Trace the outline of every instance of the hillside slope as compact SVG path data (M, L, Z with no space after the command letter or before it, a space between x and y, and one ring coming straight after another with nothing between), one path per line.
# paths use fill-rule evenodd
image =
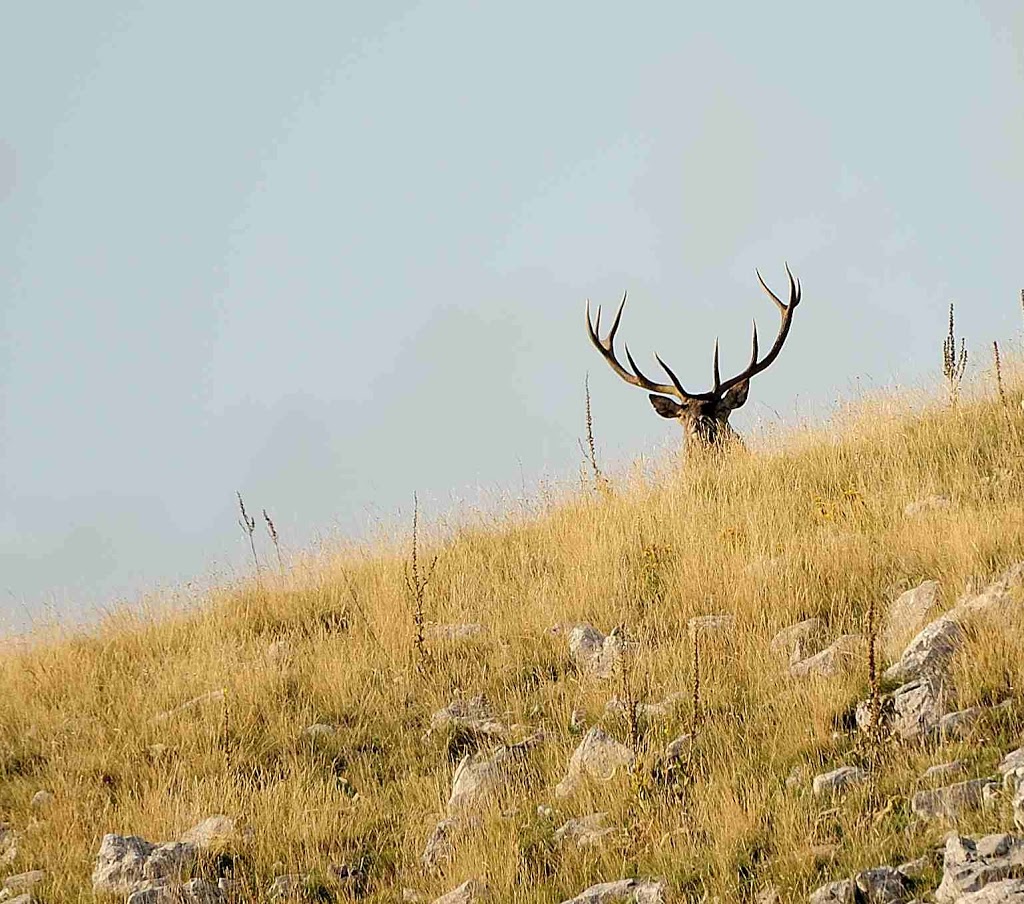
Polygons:
M923 733L911 741L857 731L852 710L871 693L864 640L846 636L829 665L789 667L846 635L865 635L874 603L879 667L890 665L916 630L972 588L983 587L1024 556L1024 425L1016 393L1009 409L986 399L926 410L865 410L838 433L801 434L771 453L743 452L673 463L660 474L538 505L535 515L464 528L418 551L421 573L438 557L424 594L425 656L418 656L404 555L381 548L325 559L214 594L202 610L154 619L115 614L92 632L10 648L0 654L0 844L0 876L45 868L34 895L44 902L94 901L91 875L106 832L167 842L214 814L229 817L183 861L188 875L233 878L223 900L265 901L288 884L314 900L428 901L470 879L485 881L495 901L564 901L593 884L631 876L664 878L671 900L748 900L773 885L783 900L802 900L821 883L932 852L950 828L947 820L918 818L909 802L930 765L962 759L964 779L993 774L1003 754L1022 744L1024 641L1016 588L968 621L944 676L944 710L988 707L956 734ZM1013 831L1009 797L961 816L961 831ZM841 766L863 767L868 777L837 796L812 794L811 778ZM889 606L904 590L937 580L938 596L899 621ZM555 831L570 819L597 813L608 832L582 846ZM607 756L594 775L563 784L571 757L586 736L588 749ZM777 632L809 618L819 618L795 653ZM934 863L922 866L921 889L935 888L941 873ZM934 495L944 499L908 515L906 505ZM605 748L595 725L624 746ZM668 756L665 744L695 729ZM693 626L691 617L728 615Z

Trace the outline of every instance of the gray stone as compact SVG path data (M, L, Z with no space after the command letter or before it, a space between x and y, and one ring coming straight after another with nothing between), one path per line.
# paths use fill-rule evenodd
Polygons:
M633 763L634 755L632 750L612 738L597 726L588 731L570 759L566 777L556 786L555 793L558 798L570 796L587 777L605 781L610 780L618 770Z
M936 679L929 677L909 682L896 689L892 696L893 718L893 730L898 737L908 741L917 740L931 735L938 727L945 710L945 686Z
M980 592L965 594L948 614L962 622L966 622L977 615L1002 615L1019 606L1010 591L1024 583L1024 562L1018 562L1011 566Z
M234 820L226 815L218 814L207 818L191 828L181 836L181 841L192 844L201 849L221 846L235 839L236 835L236 829Z
M34 793L30 803L31 808L38 812L45 811L53 804L55 797L50 791L42 789Z
M910 898L909 884L906 876L898 870L888 866L881 866L858 873L855 879L856 886L863 901L872 904L905 904Z
M820 887L811 893L808 900L810 904L854 904L856 896L856 885L854 879L844 879L828 883Z
M911 808L913 813L923 819L946 819L954 821L966 813L978 810L985 805L993 790L998 788L997 783L989 779L976 779L932 790L919 791L912 797Z
M688 621L688 630L691 637L697 634L705 635L710 632L731 632L735 627L735 615L726 613L707 615L691 617Z
M843 792L852 785L863 782L867 777L866 773L860 768L851 766L842 766L832 771L815 776L812 783L812 791L815 797Z
M944 780L966 773L966 765L961 761L954 761L947 763L932 765L922 774L922 780L927 781L933 781Z
M226 899L219 886L201 878L196 878L183 883L177 883L158 880L138 889L127 898L126 904L222 904Z
M470 879L451 891L436 899L432 904L472 904L476 902L486 900L488 896L486 885L480 880Z
M976 892L968 893L957 898L955 904L1024 904L1024 879L1008 879L989 883Z
M479 807L486 800L494 796L507 781L508 775L505 765L508 758L505 747L491 754L481 752L473 755L466 754L457 767L452 780L452 789L447 805L448 816L454 816Z
M932 857L926 855L901 864L896 869L910 880L917 880L923 878L926 873L932 867L934 862Z
M649 721L655 721L664 719L672 715L678 703L687 697L685 693L670 694L664 701L649 703L637 702L636 707L638 716ZM605 709L606 715L612 715L620 717L628 717L627 704L617 695L613 695L606 705Z
M333 736L338 731L333 725L325 723L315 723L303 729L302 736L310 738L323 738Z
M663 879L641 879L631 878L598 884L588 888L573 898L561 903L563 904L665 904L666 884Z
M37 900L29 893L22 893L24 894L19 894L15 897L4 900L1 897L0 900L3 900L3 904L38 904Z
M138 836L124 836L110 833L103 836L92 875L93 891L97 893L128 895L150 881L161 879L180 881L182 875L190 869L196 860L197 848L194 844L179 841L160 844L153 844Z
M616 665L621 657L624 645L620 637L614 632L606 636L590 624L581 624L573 627L569 632L568 643L570 654L582 672L601 679L607 679L613 677Z
M6 877L2 884L2 888L9 891L18 893L28 891L41 882L45 880L47 874L45 870L33 870Z
M790 665L790 674L795 677L832 677L850 668L864 657L864 640L859 634L842 635L829 646L815 654Z
M1005 834L988 835L977 840L952 833L947 837L943 858L943 879L935 894L937 904L949 904L961 900L962 896L980 891L992 883L1024 877L1024 840Z
M824 630L824 622L819 618L810 618L789 626L778 632L771 640L769 644L770 651L776 654L784 656L792 663L807 658L817 652L821 646L821 640Z
M968 737L973 728L984 713L984 708L980 706L974 706L966 709L946 714L939 721L939 732L943 738L949 738L964 739Z
M438 822L427 841L421 860L422 865L427 872L434 872L450 861L454 855L454 836L458 828L457 820L449 817Z
M460 728L469 732L486 736L500 736L506 732L506 726L496 718L484 695L478 695L469 699L457 698L446 707L437 711L431 716L430 731L438 731L450 727Z
M1011 792L1024 782L1024 746L1006 754L998 766L998 771L1003 777L1004 788Z
M933 580L926 580L917 586L904 592L891 604L883 617L878 639L881 649L887 658L896 658L904 648L909 640L924 628L935 611L940 601L940 583Z
M934 494L907 504L904 509L904 516L908 518L915 518L929 513L938 512L949 510L952 506L952 502L948 497L943 495Z
M585 848L597 845L602 839L614 832L614 828L605 825L608 814L604 812L598 812L581 817L570 819L554 832L554 841L559 844L563 843L568 839L574 841L578 848Z
M886 680L908 682L923 677L944 677L953 656L963 643L965 633L959 622L947 614L931 622L912 639L898 660L883 673Z

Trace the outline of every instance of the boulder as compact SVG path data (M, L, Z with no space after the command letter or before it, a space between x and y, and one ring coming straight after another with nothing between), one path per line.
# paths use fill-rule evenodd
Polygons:
M941 736L946 739L964 739L968 737L972 730L984 713L984 708L980 706L973 706L966 709L946 714L940 719L938 728Z
M218 885L201 878L196 878L183 883L169 882L165 880L157 880L138 889L127 898L126 904L224 904L226 897Z
M433 904L473 904L487 899L488 895L486 886L482 881L475 879L470 879L451 891L434 900Z
M477 695L469 699L457 698L446 707L435 712L431 717L430 731L438 731L450 727L459 728L475 734L487 736L498 736L505 733L507 727L495 717L491 708L483 695Z
M571 657L581 672L602 679L610 679L615 673L615 668L623 652L624 643L615 631L608 635L602 634L599 630L588 624L578 624L569 631L568 644Z
M598 727L593 727L588 731L570 759L566 777L556 786L555 793L557 797L563 798L572 794L586 777L607 781L611 779L619 769L631 765L634 759L633 751L624 745L616 741Z
M1024 746L1006 754L998 766L998 771L1002 775L1004 788L1012 792L1024 782Z
M181 841L192 844L201 849L205 849L222 846L236 838L236 829L234 820L226 815L218 814L207 818L191 828L181 836Z
M45 870L32 870L7 877L0 886L3 890L15 893L20 893L28 891L46 879L47 874Z
M790 664L790 674L794 677L831 677L853 666L864 658L864 640L859 634L842 635L829 646L814 655Z
M588 888L573 898L561 903L563 904L664 904L666 897L666 883L661 879L644 879L630 878L595 885Z
M1017 787L1012 802L1013 815L1015 827L1019 830L1024 831L1024 783L1020 783Z
M1007 880L1024 878L1024 839L1004 834L987 835L977 840L953 833L947 837L943 858L943 878L935 894L937 904L948 904L963 900L963 896L981 891L987 886Z
M852 879L845 879L828 883L813 891L808 898L809 904L854 904L856 897L856 882Z
M954 761L947 763L932 765L921 776L922 780L927 781L933 781L944 780L966 773L966 765L961 761Z
M984 886L980 890L963 895L956 899L956 904L1024 904L1024 879L1008 879L990 883Z
M103 836L92 875L93 891L98 894L128 895L154 880L167 880L179 882L183 876L195 863L198 849L196 845L181 841L153 844L138 836L125 836L110 833Z
M812 791L815 797L819 797L828 794L835 794L843 792L853 785L866 781L867 775L861 768L850 766L841 766L833 771L815 776L812 783Z
M953 656L964 641L964 630L957 619L946 614L931 622L912 639L897 661L884 672L886 680L906 682L925 677L940 678L944 677Z
M910 882L902 872L889 866L881 866L871 869L865 870L857 874L855 880L859 900L873 904L903 904L910 900Z
M824 630L824 622L819 618L814 617L801 621L779 631L770 641L769 648L771 652L785 657L791 664L808 658L821 649Z
M883 617L878 639L881 651L888 659L895 659L905 647L908 641L922 630L934 614L940 602L940 583L933 580L926 580L917 586L901 594L889 607Z
M913 795L911 807L913 813L923 819L946 819L954 821L966 813L980 809L991 799L994 792L998 790L998 784L990 779L976 779L931 790L920 791Z
M554 832L554 842L561 844L568 840L573 840L578 848L583 848L595 846L604 838L614 832L614 828L605 825L608 814L604 812L597 812L582 817L570 819Z

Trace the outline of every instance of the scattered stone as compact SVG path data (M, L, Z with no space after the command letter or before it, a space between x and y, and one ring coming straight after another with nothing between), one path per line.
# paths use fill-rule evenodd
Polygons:
M911 808L913 813L923 819L933 819L944 818L954 821L965 813L981 808L998 788L998 784L990 779L976 779L932 790L919 791L912 797Z
M885 671L884 676L886 680L908 682L923 677L944 677L952 657L963 642L964 632L959 622L947 614L933 621L914 637L901 655L900 659Z
M854 880L848 878L823 885L809 895L809 904L854 904L856 893L856 884Z
M769 644L770 651L778 655L784 655L791 664L807 659L821 649L824 629L824 623L820 618L814 617L799 622L781 630L772 639Z
M189 870L196 860L197 849L194 844L180 841L153 844L138 836L126 836L110 833L103 836L92 875L93 891L97 893L128 895L152 880L163 879L179 881L184 873Z
M421 860L422 865L427 872L434 872L451 860L454 855L454 835L458 825L457 821L453 818L447 818L439 821L427 841Z
M966 765L961 761L954 761L946 763L933 765L924 772L921 777L923 781L929 781L944 780L962 774L966 772Z
M913 741L928 737L937 731L945 711L947 695L945 683L934 677L926 677L906 683L881 699L881 725L889 727L899 739ZM866 700L857 705L856 720L860 730L868 730L871 720L871 700Z
M496 719L488 703L483 695L478 695L467 700L458 698L444 708L435 712L431 718L430 731L438 731L450 726L463 729L473 733L488 736L503 735L507 727Z
M599 843L601 839L614 832L614 828L605 825L608 814L604 812L597 812L582 817L570 819L554 832L554 841L560 845L567 839L575 841L577 847L582 849L588 847L594 846Z
M826 794L834 794L842 792L852 785L863 782L867 778L867 774L860 768L851 766L841 766L833 771L815 776L812 783L812 792L817 798Z
M997 578L978 593L966 593L948 614L964 623L976 615L997 614L1011 609L1016 603L1010 591L1024 582L1024 562L1018 562L1008 568Z
M863 639L859 634L842 635L828 647L813 655L790 665L790 674L794 677L807 677L812 676L831 677L852 666L863 658Z
M25 893L19 894L16 897L5 899L0 894L0 899L6 904L39 904L34 897L29 893Z
M428 639L448 641L462 641L477 638L485 634L486 630L485 626L479 623L457 623L455 624L445 624L425 625L424 630L424 636Z
M589 624L581 624L573 627L569 632L568 643L570 654L582 672L604 680L613 677L616 665L622 655L624 643L615 630L607 636Z
M858 873L855 879L856 888L860 894L858 898L872 904L905 904L910 898L909 884L906 876L898 870L888 866L881 866Z
M181 884L159 880L146 884L131 894L127 899L126 904L223 904L225 897L219 886L201 878L195 878Z
M940 735L944 738L966 739L984 712L984 708L980 706L974 706L966 709L946 714L940 719L939 726Z
M941 495L931 495L924 498L912 502L906 505L904 509L904 516L910 518L918 517L928 513L949 510L952 506L952 502L947 496Z
M1024 745L1004 756L998 767L998 771L1003 777L1004 788L1012 792L1024 782Z
M588 888L575 897L561 904L635 904L665 904L666 883L661 879L642 879L630 878L595 885Z
M1013 815L1015 827L1019 830L1024 831L1024 782L1017 786L1012 802Z
M158 724L167 721L176 716L190 711L207 703L221 702L225 699L226 691L222 689L212 691L194 698L172 709L157 714L150 719L150 724Z
M483 901L488 897L486 885L482 881L475 879L470 879L451 891L434 900L433 904L474 904L474 902Z
M302 731L302 736L310 738L323 738L333 736L338 731L333 725L325 723L316 723L306 727Z
M688 629L691 637L699 632L705 634L709 632L731 632L735 627L735 615L726 613L691 617L688 621Z
M655 721L667 718L673 713L678 702L686 698L686 693L674 693L661 702L649 703L637 703L637 716L650 721ZM628 717L627 704L615 694L607 703L605 709L606 715L612 715L622 717Z
M304 874L297 874L293 873L277 876L268 888L268 897L272 900L284 900L297 897L302 893L309 881L310 877Z
M36 792L31 799L30 804L31 809L37 812L41 812L46 810L53 804L55 797L50 791L41 789Z
M572 794L587 776L605 781L610 780L621 767L626 767L633 762L634 754L629 748L613 739L598 727L593 727L587 733L571 757L566 777L556 786L555 793L557 797L563 798Z
M20 839L19 833L11 827L8 823L0 822L0 866L6 865L11 863L18 857L18 843Z
M956 899L956 904L1024 904L1024 879L1008 879L990 883L977 891L963 895Z
M664 750L664 755L666 759L675 759L680 758L687 753L691 745L692 739L691 734L687 732L680 735L668 743Z
M988 835L976 840L953 833L947 837L943 858L943 878L934 896L938 904L951 904L955 901L963 901L965 895L981 891L987 886L1009 879L1019 879L1024 876L1024 840L1011 835L1001 834ZM1005 900L997 897L988 899L994 901ZM974 898L975 903L985 898Z
M881 649L888 658L896 658L904 648L908 641L925 627L938 606L940 601L940 583L933 580L926 580L917 586L901 594L891 605L883 617L879 638Z
M34 870L7 877L2 884L2 888L15 893L19 893L29 891L36 885L45 880L47 874L45 870Z
M447 806L448 815L452 816L480 806L485 800L495 794L505 782L507 773L504 767L508 756L506 752L507 748L503 748L490 755L481 752L473 755L466 754L459 764L453 776L452 789Z
M915 881L923 877L932 866L933 862L932 857L926 855L914 860L908 861L898 866L897 870L910 880Z
M181 836L180 841L195 845L198 849L206 849L221 846L233 840L236 836L236 827L233 819L221 814L211 816L194 826Z

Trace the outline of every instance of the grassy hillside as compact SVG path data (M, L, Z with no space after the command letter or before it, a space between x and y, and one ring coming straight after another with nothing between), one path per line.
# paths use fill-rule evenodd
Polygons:
M36 868L49 870L36 896L49 902L93 900L89 875L104 832L137 834L156 842L173 839L212 813L234 817L239 836L227 843L244 901L263 901L276 874L310 873L307 893L320 900L398 901L411 888L428 901L471 877L485 879L497 901L563 901L593 883L629 876L662 875L683 899L749 900L770 882L790 901L832 878L917 857L939 844L948 826L913 819L907 801L927 765L965 759L974 775L989 775L1003 752L1019 745L1024 724L1024 631L977 624L954 663L959 705L1012 701L961 742L873 747L850 726L851 707L870 692L866 654L834 677L794 679L768 642L783 627L815 615L826 621L828 638L864 632L872 601L880 620L896 595L928 578L941 582L942 606L1024 557L1024 424L1016 391L1005 408L991 398L918 409L897 400L863 409L840 428L792 436L773 449L668 463L656 476L614 481L610 492L581 492L538 504L532 515L463 528L441 541L420 537L419 569L438 559L423 599L427 624L480 623L485 632L465 639L426 638L424 659L416 654L405 544L308 562L287 575L218 591L200 611L154 619L118 614L88 633L9 648L0 655L0 818L19 834L15 853L0 875ZM454 836L455 856L440 872L426 872L419 861L435 824L443 818L455 768L465 753L496 748L501 740L450 727L429 731L432 714L458 698L484 694L512 744L542 727L546 740L511 759L510 781L476 809ZM596 724L638 752L638 765L560 799L553 792L588 727ZM610 680L587 675L570 657L565 627L586 621L605 632L623 625L629 654ZM818 799L810 793L811 776L845 764L870 766L871 779L840 799ZM569 818L597 811L617 830L586 850L553 841L554 830ZM694 713L694 648L688 618L720 613L735 615L735 627L699 635L699 713ZM605 712L613 695L653 703L675 695L666 716L635 719ZM682 760L663 762L664 745L697 725L696 743ZM1011 828L1006 809L967 818L964 830ZM908 518L903 507L932 493L948 497L952 505ZM223 691L178 714L158 715L217 689ZM54 795L45 807L30 804L40 788ZM334 733L303 734L314 723L331 725ZM344 862L356 875L339 881L334 869Z

